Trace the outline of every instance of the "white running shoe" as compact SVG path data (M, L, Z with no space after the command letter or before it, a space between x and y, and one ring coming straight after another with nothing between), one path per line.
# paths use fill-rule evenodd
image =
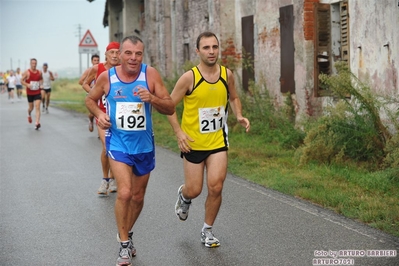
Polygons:
M120 248L119 257L117 258L116 265L117 266L128 266L132 265L131 258L132 260L131 252L129 248L128 247L128 243L122 243L120 244Z
M111 178L109 182L109 191L110 193L114 193L117 192L117 185L116 180Z
M183 185L181 185L178 190L178 197L177 201L175 205L175 212L181 221L185 221L188 218L189 208L191 204L191 200L188 202L184 201L182 197L182 191Z
M136 255L136 250L134 246L132 238L133 234L133 232L129 232L128 235L129 243L128 247L131 251L132 258L133 257L137 256ZM118 232L117 234L117 241L120 242L121 242L120 237Z
M108 195L109 182L107 182L107 181L103 179L99 188L97 192L98 194L103 195Z
M220 245L220 243L218 239L213 235L212 230L206 230L201 232L201 242L207 247L211 248L215 247L219 247Z

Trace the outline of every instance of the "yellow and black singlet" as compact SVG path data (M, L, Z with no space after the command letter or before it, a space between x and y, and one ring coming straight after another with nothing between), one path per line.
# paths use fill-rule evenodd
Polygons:
M194 77L193 90L184 96L184 110L182 120L182 130L196 141L189 143L193 151L205 151L228 147L228 133L227 122L229 97L227 81L227 70L224 66L220 66L220 74L219 78L215 83L211 83L205 80L197 67L193 67L192 70Z

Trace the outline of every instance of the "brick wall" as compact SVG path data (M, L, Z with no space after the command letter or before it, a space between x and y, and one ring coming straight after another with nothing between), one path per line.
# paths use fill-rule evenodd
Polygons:
M234 70L239 62L240 62L241 56L237 51L234 40L230 37L229 39L221 41L221 56L222 64L233 70Z
M314 34L314 3L318 3L320 1L318 0L304 0L304 36L305 40L313 40Z

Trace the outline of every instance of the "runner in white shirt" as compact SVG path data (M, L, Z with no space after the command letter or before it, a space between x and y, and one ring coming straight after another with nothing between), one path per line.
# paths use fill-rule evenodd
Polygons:
M43 87L41 91L42 97L42 102L43 112L46 111L46 113L50 113L48 111L49 101L50 103L51 87L51 81L53 81L55 80L52 72L48 70L48 65L49 64L45 63L43 65L42 77L43 75Z
M15 75L16 79L16 83L17 97L19 101L22 97L22 91L23 87L21 82L22 74L20 70L20 68L17 68Z
M5 93L5 86L6 88L5 84L5 80L4 73L2 72L0 72L0 87L1 93Z
M8 93L8 100L12 102L13 104L14 100L14 92L16 85L16 77L13 70L11 70L10 73L9 77L8 75L6 81Z

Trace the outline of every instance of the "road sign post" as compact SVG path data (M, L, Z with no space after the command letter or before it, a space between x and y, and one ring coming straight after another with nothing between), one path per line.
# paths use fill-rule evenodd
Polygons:
M98 48L98 46L93 36L90 31L91 30L87 30L80 42L79 45L80 60L81 61L81 55L82 54L87 54L89 57L89 54L97 54L99 53ZM82 70L81 67L80 68L80 74L82 74ZM80 62L80 67L81 66L81 63L82 62ZM89 66L90 65L86 66L89 67Z

